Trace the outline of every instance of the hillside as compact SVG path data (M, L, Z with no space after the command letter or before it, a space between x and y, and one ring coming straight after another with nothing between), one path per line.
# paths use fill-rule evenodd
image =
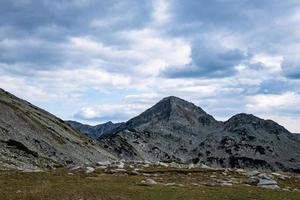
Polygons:
M114 159L114 157L99 146L93 141L87 137L75 131L60 119L45 111L0 89L0 167L4 168L25 169L50 168L68 165L74 165L88 163L94 163L98 161Z

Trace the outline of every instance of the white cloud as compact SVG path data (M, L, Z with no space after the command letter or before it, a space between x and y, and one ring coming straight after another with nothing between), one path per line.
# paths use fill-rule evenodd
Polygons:
M272 110L282 108L291 108L296 106L300 106L300 95L299 95L294 92L286 92L282 94L261 94L253 96L249 96L247 99L247 103L246 107L251 110L255 110L264 111L266 112Z
M281 56L275 56L264 54L258 54L254 55L250 62L253 63L260 63L264 64L265 67L272 71L278 72L281 71L281 64L283 60L283 57Z
M79 112L75 114L75 117L84 121L86 120L89 121L96 121L99 123L105 122L108 120L112 120L115 122L125 121L137 115L146 109L146 107L144 104L140 104L136 103L132 104L128 103L108 104L103 104L98 106L88 107L83 107Z
M289 130L290 132L295 133L300 133L300 126L299 121L300 123L300 117L296 116L286 116L274 115L270 114L272 115L270 115L261 116L268 119L273 119L271 120L275 121Z
M131 42L130 50L136 53L135 55L140 58L140 62L137 67L137 72L140 72L145 75L151 75L158 76L161 71L171 67L174 68L182 67L187 64L191 62L191 48L189 42L186 41L180 38L172 38L164 37L160 36L156 30L148 29L141 30L137 30L125 32L122 33L122 36Z

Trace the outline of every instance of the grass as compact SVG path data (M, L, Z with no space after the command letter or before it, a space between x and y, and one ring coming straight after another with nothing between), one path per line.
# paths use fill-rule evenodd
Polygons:
M146 169L138 175L129 175L123 172L117 173L107 173L102 170L91 174L86 174L81 171L72 172L71 175L69 171L63 170L35 173L26 173L7 171L0 172L0 200L12 200L16 199L29 200L119 200L178 200L176 199L193 200L199 199L208 200L278 200L286 199L289 200L300 200L300 192L295 192L280 190L272 190L239 184L231 186L207 186L199 184L210 180L211 175L222 178L222 173L218 171L200 170L184 170L180 171L172 169L157 169L153 168ZM300 189L299 176L285 181L280 181L280 186L295 188ZM149 177L155 180L160 184L148 186L142 185L141 181ZM172 182L183 184L183 186L167 186L164 184ZM239 178L245 178L237 174L235 175ZM196 186L191 183L200 183ZM229 174L232 177L236 174Z

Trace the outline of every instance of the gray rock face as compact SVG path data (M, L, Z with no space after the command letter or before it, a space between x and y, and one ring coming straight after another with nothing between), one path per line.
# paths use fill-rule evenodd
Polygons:
M270 177L265 176L261 178L260 178L258 183L257 186L260 187L266 188L269 189L279 189L279 186L278 186L276 181L270 178Z
M165 162L202 163L210 166L217 167L243 168L293 171L300 172L300 142L294 134L292 134L283 127L270 120L264 120L252 115L244 114L239 114L234 116L225 122L219 122L200 108L191 103L175 97L169 97L163 99L155 105L138 116L121 125L115 129L113 134L100 137L99 140L104 148L121 158L128 160L161 161Z
M89 163L95 163L99 161L114 159L114 156L101 148L96 142L77 132L60 119L45 111L0 89L0 168L29 169L55 167L67 165L73 165Z
M93 126L88 125L79 123L80 122L72 121L65 121L65 122L78 131L85 134L90 137L94 139L96 139L103 135L108 134L114 129L120 126L123 123L117 123L115 124L110 121L106 123Z

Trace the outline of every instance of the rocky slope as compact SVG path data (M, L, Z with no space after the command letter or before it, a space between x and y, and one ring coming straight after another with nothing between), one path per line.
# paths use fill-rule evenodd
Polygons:
M114 130L112 134L100 136L99 140L104 148L120 158L124 158L128 160L161 161L167 162L200 163L217 167L246 168L252 168L278 170L293 171L300 171L300 142L295 135L286 130L285 128L270 120L264 120L248 114L239 114L231 118L225 122L219 122L200 108L191 103L175 97L166 97L155 105L138 116L123 124Z
M94 141L76 131L63 122L62 120L43 110L0 89L0 168L30 169L62 166L67 165L74 165L86 163L94 163L98 161L114 159L114 156L104 150Z
M123 123L113 123L110 121L106 123L100 124L95 126L91 126L86 124L84 124L74 121L65 121L66 123L78 131L85 134L90 137L94 139L96 139L100 137L102 135L110 133L112 130L120 126Z

